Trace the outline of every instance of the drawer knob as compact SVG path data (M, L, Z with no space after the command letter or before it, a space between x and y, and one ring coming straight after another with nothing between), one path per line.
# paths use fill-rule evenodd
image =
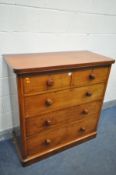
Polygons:
M54 102L50 99L47 99L45 103L46 103L47 106L51 106L53 103Z
M80 130L80 132L85 132L87 130L83 127L81 127Z
M50 80L47 80L47 85L49 86L53 86L54 85L54 81L52 79L48 79Z
M88 109L85 109L81 112L84 114L88 114L89 110L88 112Z
M89 77L90 80L94 80L96 78L95 74L90 74Z
M52 122L50 121L52 120L46 120L45 123L46 126L50 126Z
M46 139L45 142L46 145L48 145L52 142L51 141L50 139Z
M86 96L92 96L92 92L88 91L86 94Z

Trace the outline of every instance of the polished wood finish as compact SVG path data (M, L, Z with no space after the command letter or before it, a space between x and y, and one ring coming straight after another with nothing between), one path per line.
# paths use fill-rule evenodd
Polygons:
M73 85L78 87L83 86L90 85L98 83L104 82L108 79L107 78L109 72L109 68L107 67L102 67L100 68L87 69L85 70L75 71L74 74L72 82Z
M84 142L86 142L91 139L96 138L97 133L95 132L97 131L90 133L82 137L77 139L61 145L62 146L58 146L54 149L52 151L50 150L47 151L46 154L44 152L40 154L41 153L37 153L33 155L29 156L26 156L28 157L24 159L20 153L20 151L17 141L16 136L14 136L15 143L17 151L18 154L21 162L24 167L33 163L39 161L48 157L55 154L63 151L74 146L76 146Z
M55 73L57 74L51 73L43 75L37 75L25 77L23 79L24 93L26 94L41 93L45 91L48 91L60 89L65 89L70 87L71 86L78 86L76 87L82 86L99 83L101 82L105 82L107 79L108 74L109 70L109 68L107 67L104 67L100 68L94 68L77 71L67 71L63 73ZM102 76L101 74L102 71Z
M27 155L27 149L26 138L25 140L26 136L25 123L24 105L23 91L23 87L22 78L20 77L16 79L17 83L18 97L19 106L20 120L20 126L18 127L22 128L20 130L20 136L14 131L15 134L19 143L20 151L23 159L25 159Z
M59 146L66 143L70 141L76 140L80 137L82 137L92 132L96 131L97 117L99 116L96 114L92 115L94 116L90 116L86 119L79 120L78 122L75 122L69 125L65 124L64 126L61 126L55 129L50 130L46 130L42 133L40 133L34 136L27 139L27 149L28 155L33 155L31 154L46 152L46 151L51 149L55 149L55 147Z
M75 122L84 118L88 119L88 116L94 116L92 115L97 114L97 116L99 112L101 107L101 101L94 101L96 102L91 102L86 104L78 105L80 106L75 106L68 108L52 112L47 113L47 114L35 116L33 117L28 117L26 120L26 129L27 137L34 135L38 133L44 132L46 130L51 130L49 129L54 128L58 125L59 127L65 124L65 122L69 125L71 124L69 123Z
M49 112L54 111L60 109L67 108L73 106L78 105L89 102L102 99L103 97L103 93L105 88L105 84L103 83L99 84L96 84L92 86L87 86L79 88L72 88L67 90L50 92L51 93L45 93L40 95L36 95L30 96L25 97L25 116L27 117ZM76 97L78 98L75 98Z
M53 74L55 73L50 73L46 75L47 74L43 75L39 75L29 76L28 74L28 77L24 77L23 80L24 92L25 94L29 94L49 90L59 89L63 88L70 87L71 79L70 72L65 72L67 73L59 73Z
M88 51L71 51L69 52L59 52L45 53L27 54L18 54L4 55L4 57L8 65L18 74L23 74L35 72L41 72L52 71L76 68L85 67L95 66L108 65L114 63L114 60L110 58Z
M31 54L9 55L5 55L4 57L7 63L13 70L17 76L17 85L19 106L20 118L20 138L15 130L14 133L16 140L18 152L20 152L20 158L22 163L26 165L38 160L40 160L53 154L66 149L72 146L79 144L88 140L96 136L100 113L104 97L111 66L114 60L88 51L73 51L69 52L49 53Z

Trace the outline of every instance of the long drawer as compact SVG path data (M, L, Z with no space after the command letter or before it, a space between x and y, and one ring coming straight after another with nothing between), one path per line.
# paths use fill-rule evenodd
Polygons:
M34 117L30 117L26 119L26 134L28 137L34 135L38 133L41 133L47 130L54 128L58 126L60 127L66 123L69 125L73 122L84 119L88 119L88 117L92 117L94 113L95 115L98 114L101 106L101 101L95 101L95 102L84 104L79 106L75 106L65 109L48 113L48 114L41 115Z
M53 130L45 131L44 133L40 133L40 134L34 136L27 139L27 149L28 155L32 155L38 153L46 153L46 152L51 150L51 151L56 148L60 146L62 146L71 142L71 141L75 141L82 138L88 134L96 131L97 124L98 118L98 114L91 116L86 119L81 120L75 123L73 123L69 125L65 125L61 127L57 128Z
M49 93L45 93L45 94L29 96L25 97L25 115L26 117L38 115L49 112L54 111L58 109L61 109L69 107L86 103L101 99L103 98L103 96L105 88L105 84L103 83L99 84L98 84L91 86L84 87L78 88L74 88L66 90L60 91L56 91Z

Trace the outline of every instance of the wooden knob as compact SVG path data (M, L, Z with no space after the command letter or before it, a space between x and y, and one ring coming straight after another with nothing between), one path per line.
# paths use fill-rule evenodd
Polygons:
M90 80L94 80L96 78L95 74L90 74L89 77Z
M86 96L92 96L92 92L88 91L86 94Z
M52 120L46 120L45 123L46 126L50 126L52 122L50 121Z
M50 139L46 139L45 142L46 145L48 145L52 142L51 141Z
M47 106L51 106L53 103L54 102L50 99L47 99L45 102Z
M81 132L85 132L87 130L83 127L81 127L80 130Z
M53 86L54 82L52 79L48 79L50 80L47 80L47 85L49 86Z
M88 114L88 109L85 109L81 112L84 114Z

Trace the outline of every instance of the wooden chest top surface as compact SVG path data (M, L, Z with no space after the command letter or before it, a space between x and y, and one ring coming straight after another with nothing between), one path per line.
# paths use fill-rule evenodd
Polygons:
M19 74L28 73L48 71L58 70L60 69L75 68L102 65L107 65L112 63L115 61L112 59L101 55L88 51L72 51L68 52L59 52L43 53L25 54L18 54L8 55L4 55L5 60L9 66L13 69L15 73Z

